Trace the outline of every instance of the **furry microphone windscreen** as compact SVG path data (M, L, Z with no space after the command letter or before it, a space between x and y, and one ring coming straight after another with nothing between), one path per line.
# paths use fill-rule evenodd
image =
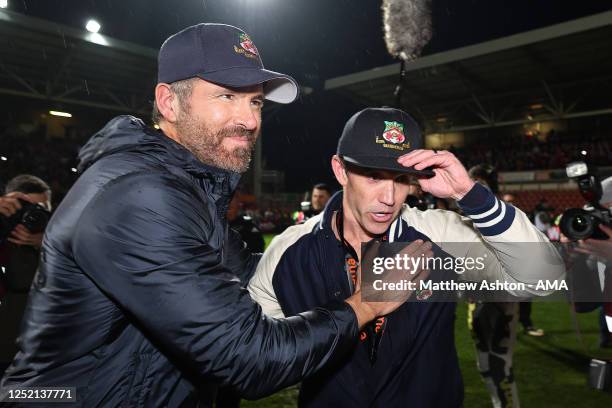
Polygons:
M409 60L417 58L426 44L430 41L432 34L431 7L431 0L383 0L382 8L385 39L388 51L392 56L400 58L404 60Z

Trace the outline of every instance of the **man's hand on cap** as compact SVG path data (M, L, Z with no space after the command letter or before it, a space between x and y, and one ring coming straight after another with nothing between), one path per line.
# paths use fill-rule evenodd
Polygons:
M429 178L420 178L418 181L423 191L428 192L437 197L442 198L452 198L456 200L460 200L471 190L475 182L471 180L465 168L453 153L446 151L439 151L418 149L400 157L397 161L405 167L413 167L417 170L422 170L431 166L436 176Z

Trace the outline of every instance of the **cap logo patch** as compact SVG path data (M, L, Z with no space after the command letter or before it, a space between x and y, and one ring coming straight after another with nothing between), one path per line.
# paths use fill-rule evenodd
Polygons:
M234 46L234 51L247 57L252 58L258 58L258 53L257 49L252 41L248 35L242 32L239 37L239 43L241 48Z
M385 125L385 129L382 135L382 140L377 135L376 143L381 144L386 148L389 148L402 151L410 148L410 143L403 143L407 140L404 134L404 126L402 123L394 121L384 121Z
M394 144L400 144L405 141L405 137L403 132L404 128L403 124L393 121L394 122L385 121L385 129L382 136L387 141Z

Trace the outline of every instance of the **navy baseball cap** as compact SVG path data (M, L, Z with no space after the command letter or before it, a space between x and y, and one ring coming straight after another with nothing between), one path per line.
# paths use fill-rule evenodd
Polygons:
M202 23L187 28L169 37L160 48L158 59L158 83L170 83L190 78L197 77L224 86L237 88L263 84L266 99L280 103L291 103L297 98L299 89L296 81L290 76L264 69L258 50L248 35L242 30L236 27L224 24Z
M414 119L407 113L398 109L390 108L366 108L352 116L347 122L338 143L337 153L345 162L361 167L399 172L431 177L436 174L430 169L417 170L412 167L405 167L396 161L401 156L417 149L422 149L424 145L420 128Z

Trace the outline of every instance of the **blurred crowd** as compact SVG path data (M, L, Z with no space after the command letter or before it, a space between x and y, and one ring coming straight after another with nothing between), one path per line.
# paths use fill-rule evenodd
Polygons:
M54 207L58 204L77 178L76 170L77 156L80 144L71 138L50 138L46 136L43 128L38 128L30 132L20 131L16 129L6 130L0 134L0 187L4 186L7 181L18 174L33 174L47 181L54 193Z
M467 168L483 163L489 164L496 167L498 171L515 171L563 168L569 161L584 160L586 156L592 165L605 166L612 164L612 144L609 137L605 138L599 135L587 134L578 134L550 131L545 137L518 135L514 135L506 137L487 137L461 148L452 146L449 150L456 154Z
M262 233L268 233L277 234L283 231L288 227L294 224L294 221L292 217L293 209L289 208L270 208L266 209L252 208L243 211L244 216L249 217Z
M570 161L588 159L589 163L601 166L606 166L612 164L612 145L610 138L589 134L575 134L553 130L544 135L527 136L523 134L500 137L476 137L471 143L461 148L452 146L448 149L457 155L467 168L484 163L495 167L497 171L513 171L562 168ZM47 136L44 127L35 127L29 128L0 126L0 188L13 176L24 173L36 175L49 183L53 192L53 203L56 207L77 177L76 170L78 151L86 138L68 134L62 138L54 138ZM279 233L289 226L301 221L299 217L305 214L298 202L265 205L245 204L241 210L263 233ZM453 209L452 204L438 200L428 204L432 208ZM522 208L528 213L533 208Z

